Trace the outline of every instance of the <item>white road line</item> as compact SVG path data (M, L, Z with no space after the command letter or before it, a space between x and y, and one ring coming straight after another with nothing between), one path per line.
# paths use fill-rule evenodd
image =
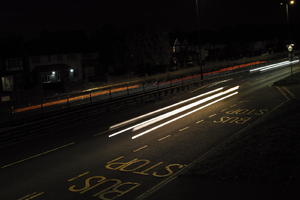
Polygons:
M190 128L188 127L186 127L181 129L178 131L180 132L184 131Z
M170 137L172 136L170 135L166 135L168 136L163 137L157 140L160 141L164 140Z
M133 152L137 152L144 149L148 147L148 145L146 145L144 146L139 148L135 150L133 150Z
M30 160L34 158L36 158L40 156L45 155L58 150L64 148L75 144L75 142L73 142L68 144L55 148L56 149L52 149L42 153L34 155L35 156L31 156L27 158L21 160L8 164L1 167L2 169L5 168L18 164L25 161Z
M199 120L201 121L197 121L196 124L199 124L203 122L205 120Z
M213 114L208 117L211 118L217 115L218 114Z

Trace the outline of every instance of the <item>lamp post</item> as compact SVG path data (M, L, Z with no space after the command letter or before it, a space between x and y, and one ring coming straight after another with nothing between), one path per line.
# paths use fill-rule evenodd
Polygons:
M200 26L200 15L199 0L195 0L195 7L197 18L196 23L197 21L197 27L199 28L197 28L199 31L197 35L197 31L196 31L198 43L198 58L200 67L201 79L202 81L203 79L203 71L202 60L201 56L202 57L200 49L200 29L201 31Z
M290 19L290 6L292 6L296 4L295 0L285 0L285 3L282 2L281 4L282 6L285 5L286 14L286 18L288 31L288 45L287 45L289 56L289 61L292 61L293 59L293 49L294 45L292 41ZM291 63L291 75L293 72L293 66Z
M295 4L295 0L285 0L285 3L282 2L281 5L284 6L285 4L286 16L286 20L288 28L288 38L290 43L291 41L291 37L290 22L290 6L296 5Z

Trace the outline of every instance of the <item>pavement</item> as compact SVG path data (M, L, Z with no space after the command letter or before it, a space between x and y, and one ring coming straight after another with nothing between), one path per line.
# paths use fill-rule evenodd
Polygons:
M299 72L272 84L288 99L285 103L276 108L256 124L238 133L233 137L230 138L204 156L199 157L196 161L192 163L188 169L176 176L178 177L171 180L161 189L153 188L142 198L149 199L199 199L198 196L214 199L226 198L235 199L270 199L274 198L293 199L299 199L298 187L300 183L300 134L299 136L300 125L299 121L300 117L300 74Z
M256 197L257 191L274 191L267 183L283 183L289 186L297 180L297 134L290 133L298 129L296 121L293 126L286 126L287 121L294 120L288 117L296 117L297 106L296 92L287 90L291 86L283 85L273 86L273 83L289 76L289 68L281 68L265 72L248 73L229 80L216 82L201 88L196 88L184 93L177 93L162 101L129 106L125 109L114 108L88 121L79 121L67 127L58 127L54 129L49 129L47 134L40 132L41 136L0 150L0 176L1 180L0 195L0 200L48 200L131 199L200 199L204 198L217 199L235 195L243 199L250 197ZM110 126L155 110L161 108L167 109L137 120L139 122L156 117L162 118L164 114L172 112L175 117L164 119L141 130L127 131L113 137L108 137L133 123L117 129L109 129ZM193 98L218 89L223 92L238 85L240 86L231 96L214 103L207 107L194 106L175 115L173 111L193 104L218 93L214 92L208 96ZM171 108L167 107L190 98L194 99ZM135 139L132 138L147 130L151 132ZM293 105L293 114L288 116L290 105ZM293 157L285 156L291 152L296 152ZM281 189L288 191L281 185L275 191ZM269 164L261 165L266 160L270 160ZM266 188L257 187L261 184L266 184ZM294 176L285 179L287 173ZM281 126L272 128L273 124ZM285 132L275 131L279 128ZM277 172L284 172L279 176Z

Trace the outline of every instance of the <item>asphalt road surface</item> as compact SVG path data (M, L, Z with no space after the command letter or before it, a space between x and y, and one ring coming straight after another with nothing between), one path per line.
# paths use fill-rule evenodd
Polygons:
M0 173L1 180L0 195L0 200L51 200L55 199L64 200L113 199L134 199L138 197L142 197L145 192L154 187L159 191L163 181L179 172L200 156L219 143L250 124L290 99L290 93L271 86L273 82L288 76L290 71L289 67L269 71L248 73L238 77L217 82L201 88L196 88L183 94L179 94L162 102L136 106L120 111L116 110L104 116L100 116L92 121L94 123L80 123L72 125L73 129L53 130L53 137L44 136L32 141L28 141L1 150ZM186 99L190 100L126 124L111 130L105 131L118 122L122 122ZM128 130L116 135L120 131L128 128ZM148 120L148 124L142 122ZM189 99L201 95L197 98Z

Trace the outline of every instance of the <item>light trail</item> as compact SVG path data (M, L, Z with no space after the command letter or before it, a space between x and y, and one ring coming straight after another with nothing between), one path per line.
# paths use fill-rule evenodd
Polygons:
M260 70L260 71L264 71L275 68L283 66L281 67L286 66L293 64L295 64L299 62L299 60L294 60L296 61L290 61L288 62L290 63L279 66L268 67Z
M34 105L21 108L14 109L14 112L18 113L37 109L42 109L40 108L47 107L62 104L66 104L72 102L88 99L92 98L90 97L95 97L108 94L111 93L115 93L128 90L129 89L133 89L138 88L141 86L139 85L132 85L132 86L116 88L115 89L107 90L96 92L94 92L90 94L81 95L73 97L61 99L62 100L57 100L43 103L43 104Z
M212 96L206 98L194 103L188 105L184 107L180 108L170 112L159 116L146 121L140 123L124 129L110 135L107 137L113 137L120 134L133 129L137 127L142 126L145 124L149 125L161 120L169 117L173 115L177 114L193 107L201 104L213 99L231 92L239 89L239 86L237 86L216 94ZM179 109L180 109L180 111L179 113ZM192 106L189 105L194 105Z
M239 89L239 86L237 86L216 94L206 98L200 100L190 104L183 107L156 117L152 119L148 120L137 126L132 130L135 131L136 131L163 120L180 113L184 111L186 111L192 108L200 105L214 99L229 93Z
M265 66L250 70L250 72L259 71L266 68L270 67L279 66L289 63L289 61L285 61L283 62L277 63Z
M186 100L181 101L172 105L159 109L156 110L148 113L131 119L117 124L110 127L110 130L118 128L127 124L152 115L160 112L171 108L188 102L204 96L220 91L224 89L223 87L216 89L206 93L199 95L195 97L190 98Z
M146 131L143 132L132 137L132 139L135 139L142 136L155 130L162 127L167 125L173 122L183 118L196 112L205 108L218 102L233 96L238 94L238 92L235 92L233 93L221 98L207 104L194 110L184 114L180 116L163 123Z
M261 67L254 69L250 70L250 72L261 71L259 72L265 71L270 69L279 68L277 67L282 67L297 63L300 61L298 60L294 60L296 61L286 61L282 62L269 65L262 67Z
M138 126L142 125L144 123L148 122L149 120L148 121L140 123L124 129L110 135L109 136L109 137L113 137L120 134L132 129L133 129ZM200 96L204 96L210 94L214 92L219 91L223 89L223 87L219 88L215 90L211 91L210 92L199 95L196 97L199 98ZM122 122L123 124L128 123L128 121L133 121L133 119L127 121L126 122ZM192 100L197 98L195 97L193 97ZM189 98L188 100L185 100L185 102L188 102ZM180 101L179 103L176 104L179 105ZM149 112L148 115L150 115ZM170 108L169 105L168 107ZM113 125L116 126L118 125ZM155 110L154 112L156 112Z

